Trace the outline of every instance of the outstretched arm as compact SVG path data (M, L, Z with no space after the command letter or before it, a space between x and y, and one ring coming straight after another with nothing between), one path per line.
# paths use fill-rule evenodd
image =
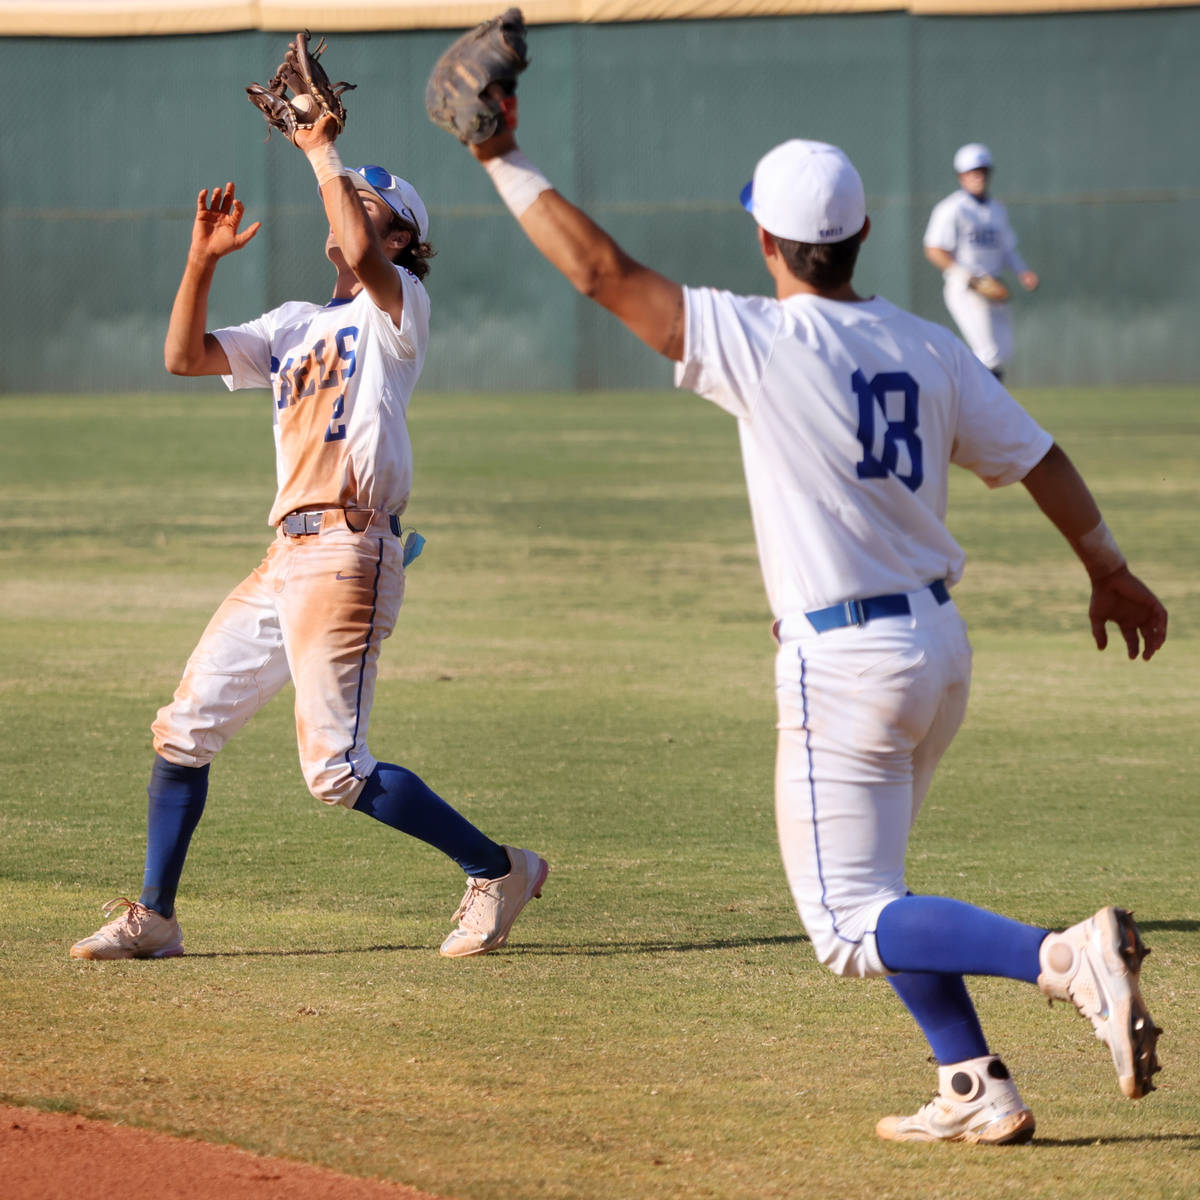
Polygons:
M513 132L516 126L516 96L503 98L507 128L486 141L469 147L487 171L500 194L535 247L583 294L611 312L649 347L675 362L684 358L683 287L633 259L590 217L562 196L519 151Z
M347 266L378 307L389 313L396 326L400 326L403 313L403 290L401 281L389 255L403 248L413 235L393 229L380 234L375 220L363 204L370 204L387 219L382 223L387 231L392 222L392 211L374 196L364 200L347 174L334 147L338 126L333 116L325 114L309 129L297 129L293 143L306 154L317 178L321 196L333 238Z
M1096 645L1101 651L1107 647L1107 622L1118 624L1131 660L1138 658L1140 634L1142 658L1148 661L1166 640L1168 613L1156 596L1131 572L1104 522L1088 487L1065 452L1056 443L1022 481L1041 510L1064 536L1087 570L1093 586L1088 613Z
M261 227L260 221L239 232L244 206L235 196L235 185L229 181L225 186L212 189L211 202L207 188L199 193L188 258L171 312L164 347L165 368L172 374L189 376L228 374L230 367L226 354L216 337L206 332L207 302L216 265L220 258L245 246Z

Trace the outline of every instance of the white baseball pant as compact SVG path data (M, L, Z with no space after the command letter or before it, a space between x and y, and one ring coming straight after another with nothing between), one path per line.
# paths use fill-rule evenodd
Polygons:
M280 531L262 563L220 604L191 656L172 702L161 709L153 725L154 748L163 758L180 765L199 766L211 761L237 731L291 679L295 686L295 717L301 769L310 792L325 803L353 806L365 781L378 763L365 745L381 644L392 632L403 598L405 580L400 541L384 527L354 533L335 510L326 514L320 533L291 538Z
M1010 304L990 302L968 286L969 275L965 272L952 272L945 280L943 292L945 304L956 322L964 341L989 370L1001 369L1011 359L1014 345Z
M964 621L951 601L941 606L926 588L910 597L911 615L878 618L866 624L815 634L802 615L782 623L776 666L779 729L776 775L776 819L784 868L797 909L819 960L839 975L870 976L889 973L878 955L874 933L878 915L886 905L906 894L905 863L908 837L939 761L963 721L968 697L972 656Z

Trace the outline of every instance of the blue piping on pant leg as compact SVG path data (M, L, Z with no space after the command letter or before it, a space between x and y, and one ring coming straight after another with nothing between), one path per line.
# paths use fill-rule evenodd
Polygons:
M843 942L857 946L862 944L862 939L854 939L846 936L839 929L836 914L827 901L827 891L823 868L817 818L817 803L813 765L806 679L807 667L802 648L797 649L800 666L800 688L806 755L808 762L808 778L810 797L810 816L818 876L821 886L821 905L829 915L831 926L836 937Z

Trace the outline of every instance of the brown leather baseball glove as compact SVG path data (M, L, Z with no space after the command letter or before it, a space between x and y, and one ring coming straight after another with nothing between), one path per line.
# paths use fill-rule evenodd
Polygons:
M308 46L310 34L303 30L289 45L285 57L267 87L252 82L246 89L250 102L261 110L270 128L277 129L293 142L297 129L309 129L326 113L333 114L340 132L345 127L346 113L340 97L344 91L353 89L356 85L344 82L333 84L318 60L325 49L325 39L311 52Z
M1010 296L1009 288L996 277L986 274L971 277L968 286L986 299L995 303L1007 301Z

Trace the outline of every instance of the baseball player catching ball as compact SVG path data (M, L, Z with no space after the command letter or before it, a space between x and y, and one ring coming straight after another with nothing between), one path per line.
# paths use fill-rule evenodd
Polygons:
M1003 204L989 195L993 160L989 148L979 142L961 146L952 161L961 187L934 207L923 237L926 258L944 275L943 298L964 339L984 365L1000 379L1014 349L1008 288L998 278L1006 269L1014 272L1025 291L1036 290L1039 280L1017 253L1017 241Z
M1051 998L1072 1002L1109 1047L1123 1094L1136 1099L1152 1089L1157 1031L1141 996L1139 979L1144 947L1128 911L1109 906L1061 933L1029 926L951 898L910 894L904 878L907 839L937 764L964 718L972 651L950 591L962 575L964 555L945 527L948 467L957 463L995 487L1020 481L1080 558L1091 580L1090 621L1096 645L1105 648L1109 621L1119 627L1130 658L1153 656L1166 639L1167 613L1152 592L1130 572L1088 489L1066 455L952 333L853 288L855 258L870 229L861 178L845 154L833 145L797 139L778 145L759 161L741 199L757 224L756 245L775 288L773 298L682 286L632 259L607 233L561 195L516 145L517 101L512 77L488 87L482 101L500 113L497 131L474 142L470 127L430 114L466 142L535 247L579 290L610 311L647 345L674 362L676 383L718 404L737 420L760 559L775 622L779 727L776 781L778 832L790 888L818 958L841 976L886 976L929 1040L938 1064L938 1095L912 1115L884 1117L878 1136L901 1141L1017 1142L1033 1136L1034 1120L1003 1063L986 1041L962 977L986 973L1024 981Z
M174 902L189 842L205 806L210 763L230 738L291 679L301 766L310 792L323 803L343 805L431 844L456 861L468 875L467 891L441 952L449 957L486 953L505 943L512 923L546 878L547 863L535 853L492 842L406 768L376 760L366 743L381 644L392 632L404 594L406 558L419 548L419 537L399 524L412 486L412 455L405 415L426 354L430 305L423 283L431 253L427 212L413 185L376 166L344 169L334 145L338 124L328 114L293 137L313 166L330 229L324 250L337 275L329 303L288 302L243 325L205 332L207 299L217 262L248 245L260 223L240 229L244 209L231 182L198 195L190 249L165 338L165 362L174 375L221 375L229 388L270 388L279 487L268 520L277 533L262 564L221 603L192 655L172 702L160 710L152 728L156 755L149 786L148 835L143 889L137 902L120 897L105 908L115 918L70 949L72 957L94 959L170 957L184 953Z

